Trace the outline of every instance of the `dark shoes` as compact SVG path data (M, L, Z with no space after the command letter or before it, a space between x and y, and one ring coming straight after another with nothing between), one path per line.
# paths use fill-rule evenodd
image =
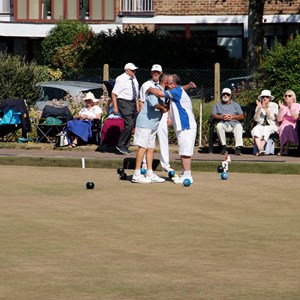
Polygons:
M133 152L129 150L124 147L120 147L116 146L116 148L118 152L118 154L129 155L133 154Z
M242 155L242 147L236 147L235 151L235 155L240 156Z
M220 154L224 155L228 154L228 152L225 144L223 147L222 145L222 149Z

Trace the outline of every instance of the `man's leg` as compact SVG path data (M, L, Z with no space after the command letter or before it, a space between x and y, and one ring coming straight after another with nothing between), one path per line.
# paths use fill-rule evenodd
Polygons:
M218 138L221 145L222 146L226 146L226 132L228 129L224 123L223 122L219 122L218 124L217 122L216 129Z
M164 113L161 120L160 121L157 133L158 138L160 147L160 162L163 170L170 171L168 170L172 168L170 166L169 155L169 150L168 131L168 122L167 124L168 118L168 112Z
M117 147L120 149L125 149L127 150L130 145L130 142L132 131L135 125L136 115L137 117L136 110L136 106L135 102L131 101L122 100L118 100L118 107L121 114L124 120L124 128L120 134L120 135Z
M145 155L147 149L139 146L137 150L136 157L135 172L138 171L140 174L140 170L144 155Z
M192 161L191 156L181 156L181 161L182 169L184 172L187 171L191 171L191 165Z
M241 124L236 124L234 128L233 127L233 132L235 140L235 147L243 147L243 137L242 139L243 133L243 128Z
M192 158L191 158L194 152L194 148L196 136L196 129L188 129L190 130L185 130L177 132L176 133L178 142L179 150L179 154L181 158L182 174L178 177L174 179L174 183L177 184L182 184L184 180L185 179L189 179L192 184L193 180L191 172L192 164Z

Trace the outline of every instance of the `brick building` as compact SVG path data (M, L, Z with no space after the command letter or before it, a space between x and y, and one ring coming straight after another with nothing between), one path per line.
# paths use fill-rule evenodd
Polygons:
M63 19L76 19L89 24L95 32L114 30L118 27L122 29L128 26L146 26L151 29L188 38L194 34L206 39L211 43L226 46L231 56L240 58L245 56L248 33L248 0L180 0L176 1L172 0L0 0L0 51L7 50L12 53L26 56L30 59L39 57L40 51L40 43L57 21ZM293 4L285 3L279 3L275 4L275 0L266 0L263 22L265 33L265 44L270 48L276 39L283 41L287 39L289 35L298 31L300 27L300 0L295 0Z

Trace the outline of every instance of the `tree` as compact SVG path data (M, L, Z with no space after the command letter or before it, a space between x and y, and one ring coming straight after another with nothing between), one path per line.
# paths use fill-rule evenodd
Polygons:
M249 69L253 72L257 70L258 66L261 64L263 52L264 33L263 28L263 17L265 4L266 0L249 0L248 19L248 42L247 61L247 65ZM292 0L268 0L268 3L273 4L271 3L277 4L278 2L285 3L291 5L295 2Z
M53 66L52 60L57 51L62 47L72 44L72 43L76 36L80 33L84 36L88 36L91 30L88 25L75 20L68 20L59 22L56 26L51 29L49 34L45 38L42 43L42 52L44 63L49 66Z

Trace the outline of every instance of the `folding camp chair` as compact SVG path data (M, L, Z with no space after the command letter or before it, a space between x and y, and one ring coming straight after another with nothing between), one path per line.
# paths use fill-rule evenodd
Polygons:
M73 117L68 107L67 106L60 108L47 105L43 109L41 117L38 123L34 124L36 128L37 132L37 136L36 143L40 142L44 142L55 143L57 134L63 131L66 125L67 121L71 120Z
M18 138L17 131L22 128L22 137L27 139L28 132L32 131L31 130L31 126L30 122L29 113L24 99L4 99L0 101L0 138L4 141L13 141Z

